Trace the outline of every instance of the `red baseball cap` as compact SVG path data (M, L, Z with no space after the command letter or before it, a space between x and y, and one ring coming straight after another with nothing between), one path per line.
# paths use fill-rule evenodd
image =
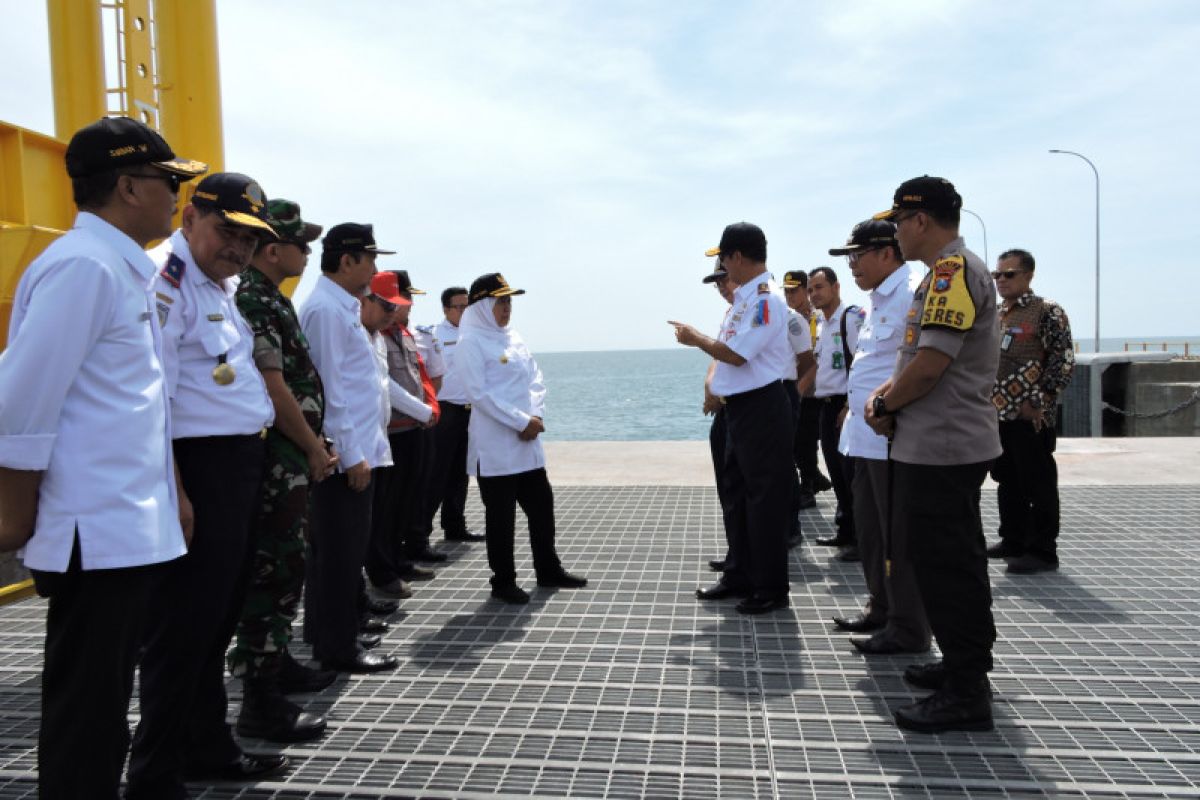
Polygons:
M370 288L373 294L388 302L401 307L408 307L412 305L412 300L402 294L400 289L397 273L390 271L382 271L375 274L371 279Z

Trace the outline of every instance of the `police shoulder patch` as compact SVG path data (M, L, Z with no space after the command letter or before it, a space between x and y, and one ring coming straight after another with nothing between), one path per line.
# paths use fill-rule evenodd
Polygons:
M176 254L171 253L168 258L166 263L159 274L170 284L176 288L179 288L186 268L186 262Z
M929 292L925 299L921 323L922 328L944 328L952 330L965 331L973 326L976 314L975 305L968 286L965 271L965 257L957 254L938 259L929 277Z

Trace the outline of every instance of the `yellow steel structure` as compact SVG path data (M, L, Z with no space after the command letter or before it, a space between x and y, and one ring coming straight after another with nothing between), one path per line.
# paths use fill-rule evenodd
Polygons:
M207 162L214 172L224 167L215 0L46 0L54 98L55 137L0 121L0 348L6 339L16 286L23 270L45 247L71 225L75 212L63 158L67 141L76 130L108 114L120 114L136 118L159 130L179 155ZM0 604L28 595L30 588L28 582L0 588ZM113 35L105 48L106 26Z

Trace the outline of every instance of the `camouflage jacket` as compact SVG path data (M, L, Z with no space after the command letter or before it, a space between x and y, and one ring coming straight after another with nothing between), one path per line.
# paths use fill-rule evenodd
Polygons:
M254 333L254 360L260 371L281 370L285 382L292 392L312 431L319 436L323 428L325 402L322 382L309 354L309 345L303 333L293 304L262 272L251 266L243 270L235 301ZM302 450L273 426L267 434L268 450L296 471L302 473L307 472L307 461Z

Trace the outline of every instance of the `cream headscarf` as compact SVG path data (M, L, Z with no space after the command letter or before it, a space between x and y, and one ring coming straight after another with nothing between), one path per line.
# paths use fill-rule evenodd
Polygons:
M464 312L459 326L464 336L467 332L475 333L494 338L501 338L508 339L512 333L510 325L502 327L497 323L494 313L494 308L497 298L491 297L486 297L469 305Z

